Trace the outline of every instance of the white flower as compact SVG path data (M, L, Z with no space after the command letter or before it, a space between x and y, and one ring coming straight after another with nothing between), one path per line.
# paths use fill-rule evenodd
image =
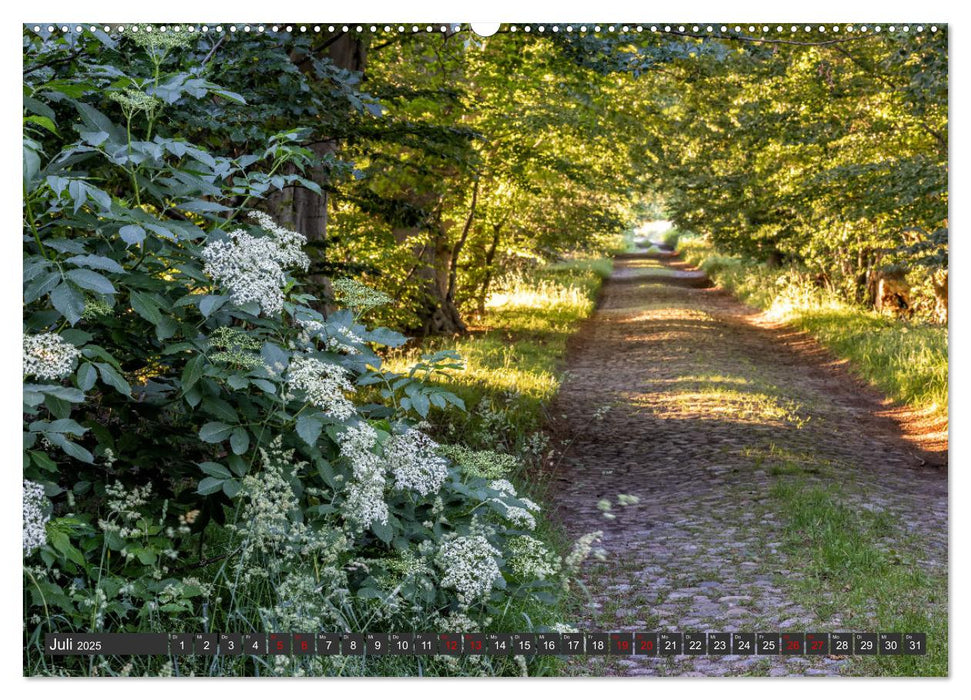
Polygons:
M403 434L391 436L384 445L384 453L395 479L395 487L400 490L410 489L424 496L439 490L448 475L447 460L437 454L438 445L425 434L415 429L410 429Z
M362 311L388 303L392 300L386 294L372 289L355 280L348 278L333 280L332 287L335 300L344 306Z
M359 354L360 350L353 344L361 345L365 342L362 338L345 326L339 326L333 334L329 334L327 342L327 349L334 352L350 354Z
M362 422L344 430L340 437L341 442L340 449L341 455L349 461L355 481L349 484L343 509L346 517L351 521L366 527L375 522L386 524L388 519L388 507L384 499L385 477L383 462L373 450L377 442L377 434L374 428L366 423Z
M25 479L23 483L23 546L24 554L28 555L46 543L46 524L50 518L47 512L49 504L41 485Z
M603 531L595 531L582 536L575 542L570 554L566 558L564 562L565 568L574 572L589 555L592 549L594 542L598 541L603 535Z
M375 474L381 475L383 470L379 456L372 451L377 443L377 434L374 428L365 421L345 429L340 436L340 454L350 462L355 479L362 480L373 480Z
M494 490L498 491L513 497L517 497L517 492L513 484L509 481L505 479L498 479L490 482L489 487Z
M269 216L261 212L252 212L251 216L270 235L258 237L253 236L240 229L227 234L229 240L211 241L206 243L201 252L205 265L204 272L217 282L227 287L234 304L257 302L265 314L279 313L282 309L284 297L282 290L286 283L285 269L290 268L308 269L310 260L301 249L307 240L304 236L276 225Z
M288 384L292 389L305 391L308 401L336 419L341 420L347 419L355 413L354 405L344 396L344 392L352 392L353 388L347 378L347 370L339 365L321 362L318 358L304 357L293 357L288 370Z
M63 378L73 372L73 363L80 355L79 349L66 341L54 332L30 336L25 335L23 339L23 375L50 380Z
M461 597L469 601L488 595L496 581L502 578L496 559L500 553L483 535L474 535L466 537L457 536L442 542L434 560L443 573L440 584L444 587L456 589Z
M534 516L525 509L521 507L508 505L501 501L498 501L506 508L505 517L516 526L530 530L535 529L536 525Z
M348 488L344 509L349 519L366 527L376 522L387 525L388 517L388 507L383 495L384 487L384 482L369 481L352 483Z
M508 544L509 554L507 561L510 570L523 580L529 580L544 579L549 576L555 575L559 570L560 564L558 557L548 550L540 540L527 535L512 538Z

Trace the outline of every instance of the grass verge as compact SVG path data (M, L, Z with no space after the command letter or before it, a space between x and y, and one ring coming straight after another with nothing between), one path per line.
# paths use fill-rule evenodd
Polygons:
M828 619L838 610L846 631L924 632L927 636L927 656L854 656L846 671L852 676L946 676L948 672L948 623L946 571L934 571L919 562L889 513L851 508L841 501L832 487L808 483L802 479L786 480L783 475L769 492L786 514L785 543L789 556L805 576L792 585L805 606L814 609L820 619Z
M763 264L719 253L709 242L694 236L680 236L678 249L685 261L704 270L713 281L748 303L768 311L775 317L811 334L836 355L849 361L852 370L897 402L927 412L935 418L948 419L948 328L895 318L846 303L807 283L792 269L771 269Z

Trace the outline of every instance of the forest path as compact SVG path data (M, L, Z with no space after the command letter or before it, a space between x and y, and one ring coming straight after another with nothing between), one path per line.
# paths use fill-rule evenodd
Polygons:
M576 622L581 630L607 632L666 631L881 631L862 627L830 592L827 604L800 604L790 585L803 577L784 544L786 513L773 489L781 483L836 488L840 500L851 507L889 514L895 526L888 547L912 548L913 561L936 572L947 571L947 471L927 466L900 437L897 425L881 414L881 399L816 347L791 329L769 326L755 310L710 285L703 274L657 248L652 253L618 256L598 309L571 342L567 375L552 408L550 428L559 454L550 470L550 501L570 537L602 529L606 561L589 560L580 575L592 598ZM838 675L847 660L807 656L713 656L660 658L632 657L576 657L569 671L586 675ZM619 505L619 494L636 496L635 504ZM611 501L610 520L597 504L604 499Z

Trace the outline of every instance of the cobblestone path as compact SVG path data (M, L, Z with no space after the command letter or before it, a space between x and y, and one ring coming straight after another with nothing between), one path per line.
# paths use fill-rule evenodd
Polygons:
M889 512L908 540L920 542L919 561L930 569L947 569L947 482L945 469L928 467L900 437L896 424L880 415L880 398L820 353L806 355L793 340L794 332L764 323L759 313L709 285L704 275L663 253L619 257L598 309L575 338L569 354L567 375L552 410L551 432L562 455L550 470L551 496L558 517L572 537L602 529L606 561L588 561L581 575L592 599L578 625L589 631L834 631L843 629L838 599L825 620L795 601L789 585L800 577L799 569L787 560L782 541L785 517L769 490L794 469L802 480L836 480L842 501L855 507ZM607 657L577 658L571 671L579 675L838 675L851 660L822 657ZM618 494L636 496L635 504L618 505ZM610 520L597 502L611 500Z

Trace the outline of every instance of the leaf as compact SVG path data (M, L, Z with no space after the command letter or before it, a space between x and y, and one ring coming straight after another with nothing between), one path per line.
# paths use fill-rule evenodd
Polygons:
M276 385L269 381L264 379L255 378L249 380L251 383L259 388L267 394L275 395L277 389Z
M156 337L161 341L165 340L172 337L178 329L178 324L171 318L167 317L163 317L155 326Z
M52 291L50 296L51 302L55 309L59 312L73 325L79 321L84 309L84 296L72 286L63 281Z
M402 334L383 327L379 327L370 331L364 335L365 339L391 348L395 348L400 346L407 342L407 337Z
M289 362L290 354L285 351L275 344L267 341L262 347L261 354L266 365L273 368L277 372L281 372L288 366Z
M384 543L390 543L393 536L393 530L390 523L383 523L379 521L373 521L371 524L371 528L375 535Z
M131 392L131 387L121 374L113 367L106 363L95 363L104 382L114 388L125 396L130 396Z
M228 469L222 465L214 462L203 462L198 465L203 472L210 476L222 479L232 478L232 475Z
M199 304L200 313L207 318L224 304L228 301L228 297L220 295L206 295L201 300Z
M77 386L83 391L89 391L95 385L97 378L97 372L94 366L90 363L85 362L81 364L77 372Z
M46 435L49 442L61 448L68 455L83 462L90 464L94 462L94 457L89 451L66 438L63 434L56 433Z
M24 118L24 122L36 124L51 132L52 134L57 135L57 129L52 119L46 116L34 115Z
M223 420L235 423L239 420L236 410L225 400L215 396L207 396L202 403L202 408L215 417Z
M131 224L120 227L119 234L122 239L128 246L141 244L147 236L146 232L140 225Z
M78 255L67 258L67 262L73 263L74 265L103 270L116 273L125 273L124 269L119 263L112 259L104 256L92 255Z
M222 489L223 483L223 479L219 479L211 477L206 477L200 481L196 491L202 495L210 495Z
M423 418L426 418L429 410L429 400L425 394L420 392L417 392L411 397L414 410Z
M65 276L80 287L101 294L115 294L115 289L111 282L101 274L92 270L80 268L67 270Z
M318 417L311 415L302 415L297 419L296 426L296 431L301 438L310 446L315 446L322 430L323 423Z
M249 435L247 430L241 427L237 427L230 436L230 444L233 452L238 455L245 454L249 448L250 440Z
M130 295L130 301L132 309L140 316L154 325L160 323L163 317L156 303L152 300L151 296L142 292L132 291Z
M184 394L195 385L198 380L203 376L205 359L203 355L198 355L188 361L183 369L181 377L182 391Z
M242 488L240 482L234 479L230 479L223 482L222 489L226 496L230 498L234 498Z
M218 443L228 438L232 431L233 427L217 421L213 421L203 425L199 432L200 439L208 443Z

